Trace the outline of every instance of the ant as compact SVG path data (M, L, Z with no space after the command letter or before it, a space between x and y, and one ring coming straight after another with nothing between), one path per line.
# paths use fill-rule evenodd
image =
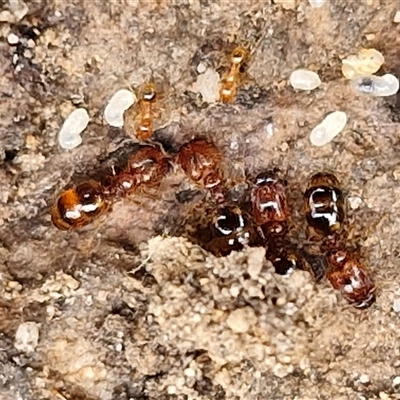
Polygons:
M151 80L140 87L139 89L137 106L125 113L125 128L130 134L133 130L134 134L130 135L141 141L145 141L151 138L154 132L154 117L158 116L158 109L157 105L159 96L155 85Z
M51 218L54 225L61 230L67 230L80 228L89 224L112 209L112 204L116 201L131 194L135 194L146 189L158 186L171 167L170 160L160 145L141 145L138 150L130 156L126 165L122 170L117 172L113 166L111 175L106 176L101 182L91 179L63 191L58 197L51 211Z
M218 148L213 144L203 139L194 139L185 144L180 149L176 161L177 165L179 165L188 177L188 178L198 186L209 191L217 204L223 203L225 199L224 191L222 187L223 180L221 168L222 160L222 155Z
M232 52L230 57L231 63L231 67L229 72L221 79L220 98L221 102L226 103L231 103L234 101L240 82L240 78L241 72L248 55L248 52L242 47L236 47Z
M375 287L365 267L354 254L345 249L340 243L340 232L343 225L344 215L344 201L342 192L339 188L339 182L334 175L326 173L319 173L310 178L304 198L308 228L307 232L310 240L322 239L321 250L327 252L327 262L328 266L326 276L333 287L340 292L344 299L350 304L359 309L367 308L375 302Z
M255 179L255 183L251 191L250 199L253 219L261 232L266 248L266 259L270 261L273 265L277 274L286 275L292 272L294 268L299 267L300 260L295 251L288 251L291 247L285 238L288 231L289 209L286 197L284 182L276 178L272 172L265 172L258 175Z
M150 138L153 134L153 119L154 105L157 99L157 95L155 87L153 83L147 82L141 90L139 96L140 118L136 131L136 135L139 140L146 140Z
M140 121L136 130L136 137L140 140L145 140L150 138L153 134L153 112L154 104L157 100L157 96L156 89L153 83L149 82L144 85L139 93L140 120Z
M197 185L206 190L210 193L216 206L213 210L212 224L211 229L209 226L196 234L202 238L200 241L207 250L218 256L226 256L234 250L239 251L243 249L245 245L253 243L256 237L256 233L247 214L237 206L232 204L228 204L226 190L223 185L223 178L221 168L223 157L218 148L213 144L203 139L194 139L180 147L177 158L177 163L183 170L189 179Z

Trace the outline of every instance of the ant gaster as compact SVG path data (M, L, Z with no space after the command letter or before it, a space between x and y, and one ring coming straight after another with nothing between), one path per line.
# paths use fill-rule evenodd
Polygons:
M111 203L108 198L104 194L102 184L94 180L89 180L63 191L58 198L52 208L51 215L51 220L56 227L61 230L67 230L82 227L89 224L95 219L107 212L111 207Z

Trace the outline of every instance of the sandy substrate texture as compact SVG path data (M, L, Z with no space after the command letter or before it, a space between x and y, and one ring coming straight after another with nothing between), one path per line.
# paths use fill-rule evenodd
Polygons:
M400 25L392 22L400 3L393 1L359 1L333 0L320 9L311 9L307 2L233 1L27 1L28 11L20 1L3 0L0 15L0 141L0 398L5 400L252 399L400 399L399 303L400 299L398 227L400 223L399 97L380 99L354 95L341 73L341 59L363 47L375 47L387 58L381 72L400 74ZM104 106L113 93L124 86L136 88L152 76L162 88L162 114L155 137L173 152L189 138L202 135L214 140L228 158L225 167L228 180L241 183L265 168L279 167L288 182L294 242L304 240L301 192L310 174L321 170L335 170L348 198L348 246L357 246L378 287L377 303L364 312L350 308L324 280L317 284L307 272L297 271L290 277L277 276L263 258L265 250L255 247L219 260L177 234L184 231L185 218L204 197L181 205L175 194L189 187L182 173L171 174L151 200L119 202L104 222L78 232L59 232L50 223L49 210L58 192L77 177L98 169L99 160L130 143L125 131L109 128L102 121ZM192 88L204 66L222 73L226 68L226 54L235 43L255 48L246 79L234 105L205 104ZM56 136L66 116L76 107L86 107L92 119L80 147L68 152L58 146ZM337 110L345 111L350 119L344 131L331 143L322 148L312 148L307 135L326 113ZM302 66L318 71L324 84L312 93L293 91L286 82L291 71ZM11 32L19 37L19 44L8 44Z

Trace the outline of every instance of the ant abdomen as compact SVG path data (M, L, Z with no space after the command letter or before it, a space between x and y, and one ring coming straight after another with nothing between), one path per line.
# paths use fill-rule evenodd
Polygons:
M65 190L61 194L57 199L51 211L51 220L56 227L61 230L67 230L76 228L80 228L89 224L109 210L112 206L109 197L104 193L104 189L101 183L93 180L89 180L73 187Z
M335 234L341 230L344 218L344 201L342 191L340 190L338 181L334 175L327 173L317 173L310 180L306 191L304 195L306 214L306 218L310 228L308 234L310 238L315 234L319 237L327 237Z
M375 286L366 269L356 257L345 250L333 250L328 255L328 265L327 278L335 289L339 290L345 300L356 308L362 309L371 306L375 300Z
M276 178L272 173L267 172L258 175L255 180L255 184L251 192L251 198L252 214L256 223L261 229L265 238L281 236L282 237L286 235L288 226L289 211L283 182Z

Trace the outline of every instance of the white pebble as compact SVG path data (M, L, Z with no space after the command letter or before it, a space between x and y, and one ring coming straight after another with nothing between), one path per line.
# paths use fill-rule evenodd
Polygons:
M16 349L26 353L33 352L38 344L39 336L39 325L34 322L26 322L19 325L16 332L15 337L14 345Z
M19 43L19 37L13 33L10 33L7 38L8 43L11 45L15 45Z
M397 93L399 89L399 81L393 74L387 74L382 76L376 76L372 75L364 76L352 79L351 84L354 89L359 93L366 94L377 97L384 97L393 95Z
M136 97L132 91L125 89L121 89L116 92L111 98L104 110L104 117L108 124L111 126L120 128L124 126L124 112L132 106L136 102Z
M306 69L297 69L291 73L289 80L291 85L294 89L310 91L316 88L322 83L317 73Z
M393 308L394 312L399 313L400 313L400 298L398 298L394 300L393 304Z
M61 147L65 149L72 149L78 146L82 143L81 133L85 130L88 124L90 119L87 110L80 108L73 111L66 119L58 135L58 141Z
M344 128L347 122L347 116L345 112L340 111L336 111L327 115L324 120L313 129L310 135L310 141L312 145L317 146L324 146L335 138Z
M400 384L400 376L397 376L393 379L392 384L394 386L399 386Z
M400 23L400 11L397 11L394 17L393 22L396 23Z
M356 196L351 196L347 198L349 205L352 210L355 210L359 208L363 201L360 197Z
M319 8L323 6L323 5L327 3L327 0L309 0L309 3L311 7L315 8Z
M219 73L209 68L203 73L199 75L196 81L193 86L194 91L200 93L202 97L204 102L213 103L219 100L219 88L220 78Z
M204 63L200 62L197 66L197 71L199 74L203 74L206 71L207 67Z
M369 382L370 380L369 376L365 374L361 374L363 375L360 375L359 379L360 383L365 384Z

